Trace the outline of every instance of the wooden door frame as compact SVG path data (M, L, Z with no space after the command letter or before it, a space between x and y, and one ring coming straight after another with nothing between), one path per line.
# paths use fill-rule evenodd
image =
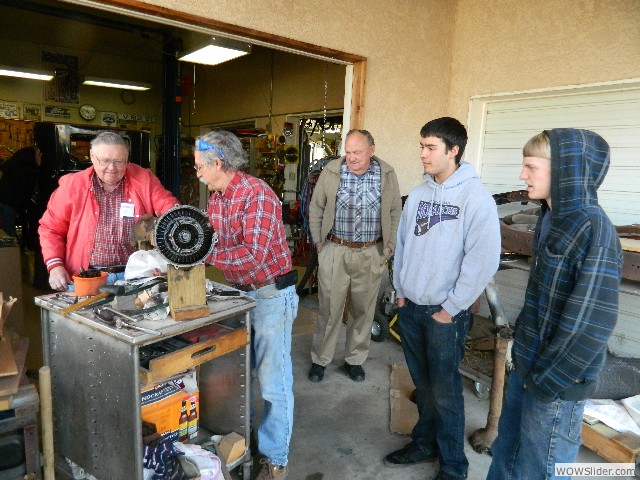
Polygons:
M365 57L284 37L195 15L134 0L60 0L65 3L81 5L90 8L147 20L188 30L209 34L219 34L224 36L275 49L312 57L329 62L353 66L353 72L350 92L345 92L350 99L349 128L363 128L366 69L367 61Z

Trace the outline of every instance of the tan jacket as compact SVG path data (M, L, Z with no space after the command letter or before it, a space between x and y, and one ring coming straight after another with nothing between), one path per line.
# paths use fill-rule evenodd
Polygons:
M327 236L333 228L335 217L335 201L340 182L340 167L345 158L344 156L328 163L323 170L314 189L309 208L309 226L314 244L325 241ZM395 249L397 230L401 214L402 206L397 176L393 168L375 155L372 159L377 160L381 167L381 226L384 246L389 247L392 254Z

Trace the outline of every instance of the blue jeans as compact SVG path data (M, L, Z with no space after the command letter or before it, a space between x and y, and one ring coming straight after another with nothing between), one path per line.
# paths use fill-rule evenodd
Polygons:
M584 410L585 401L569 401L558 399L549 403L540 402L527 393L522 376L513 370L509 377L499 424L498 435L491 448L493 456L487 479L531 480L560 478L569 479L571 477L554 477L554 463L571 463L575 461L581 442L582 415Z
M291 352L292 326L297 313L299 300L294 285L278 291L272 284L246 294L256 300L256 308L251 311L251 368L256 371L264 404L260 424L257 430L258 443L260 452L271 462L285 467L288 462L289 447L293 426L294 397Z
M418 305L408 300L406 304L398 313L402 344L409 371L415 386L415 399L418 407L419 419L412 432L412 440L422 448L427 455L439 455L440 471L455 477L465 478L468 470L468 461L464 452L465 437L464 432L465 418L462 380L458 368L464 354L465 337L470 327L471 313L467 310L459 312L449 324L438 323L431 315L441 310L441 305Z

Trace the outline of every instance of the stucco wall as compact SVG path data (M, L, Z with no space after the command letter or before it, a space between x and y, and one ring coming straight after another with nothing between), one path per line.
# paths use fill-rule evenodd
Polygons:
M450 104L453 113L466 119L469 98L474 95L579 84L586 84L640 77L640 2L636 0L526 0L516 1L494 0L458 0L453 53L452 86Z
M367 57L366 88L364 128L370 129L376 140L377 154L397 168L400 182L405 191L420 181L421 167L418 156L419 128L429 119L449 113L446 108L449 103L450 69L449 53L453 43L455 3L448 0L328 0L321 2L288 2L257 0L193 0L189 2L173 0L153 0L148 3L194 14L241 26Z

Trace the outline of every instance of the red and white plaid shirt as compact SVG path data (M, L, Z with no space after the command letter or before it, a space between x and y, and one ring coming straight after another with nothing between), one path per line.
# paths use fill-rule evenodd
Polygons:
M99 217L95 237L94 246L90 260L90 266L105 266L126 265L128 258L136 250L130 244L130 234L132 227L136 220L134 217L121 217L121 204L125 202L124 185L124 177L118 184L115 190L108 193L102 186L95 173L92 177L92 188L98 205Z
M251 284L272 279L290 271L292 266L290 249L287 244L284 226L282 220L282 204L273 191L265 182L239 170L223 193L214 191L209 201L208 212L211 225L219 238L207 262L222 270L227 281L232 284Z

